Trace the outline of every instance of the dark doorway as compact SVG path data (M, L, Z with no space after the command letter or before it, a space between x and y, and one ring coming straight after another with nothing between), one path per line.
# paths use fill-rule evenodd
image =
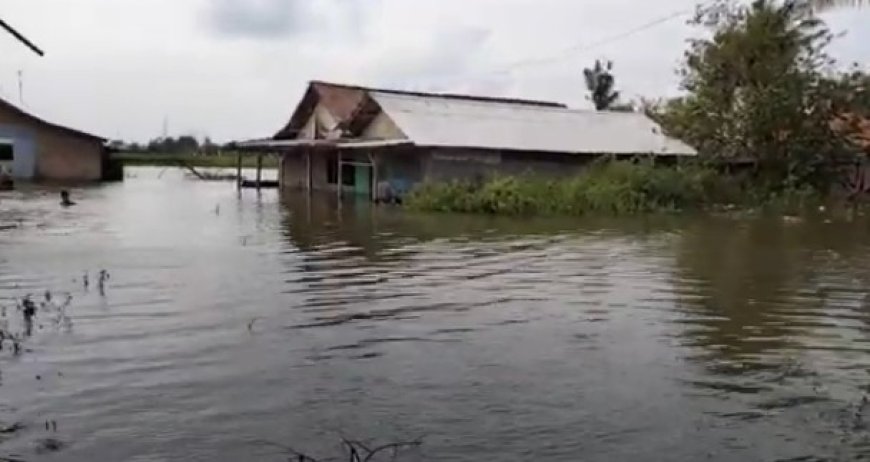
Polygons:
M12 162L14 157L13 155L14 153L13 146L11 143L0 141L0 162Z
M1 140L0 141L0 175L4 174L9 175L12 173L14 156L14 147L11 143Z

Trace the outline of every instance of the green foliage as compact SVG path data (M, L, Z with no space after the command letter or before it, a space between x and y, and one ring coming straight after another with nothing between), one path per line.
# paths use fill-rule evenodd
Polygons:
M155 139L150 141L146 149L151 152L161 153L184 154L190 154L198 151L200 147L199 141L195 137L187 135L182 135L177 138L169 137Z
M584 75L586 86L596 109L600 111L604 110L608 110L615 105L620 95L618 91L615 91L615 78L612 73L613 66L612 62L603 63L599 60L596 60L595 65L591 68L584 69ZM624 111L624 105L620 107Z
M618 161L597 163L580 175L557 180L534 177L495 177L480 184L464 181L424 184L415 189L406 200L406 204L413 210L520 215L544 214L553 215L583 215L588 213L623 214L703 208L710 202L727 201L737 195L728 195L733 189L724 184L733 180L718 174L710 168L698 165L671 167L656 167L647 162Z
M755 180L761 190L772 192L809 187L825 190L831 184L838 164L854 155L856 150L845 134L835 129L832 122L849 107L847 95L852 94L854 79L832 79L829 72L833 62L825 51L833 36L807 1L786 1L758 0L748 5L728 0L719 0L700 9L693 23L711 29L712 37L691 42L681 73L687 96L667 102L652 113L668 133L693 145L707 158L730 161L736 159L752 161L756 165Z

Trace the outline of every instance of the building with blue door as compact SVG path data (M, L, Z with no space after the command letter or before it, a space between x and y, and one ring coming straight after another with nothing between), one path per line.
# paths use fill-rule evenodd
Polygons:
M602 156L626 159L646 156L668 164L697 154L693 148L664 134L659 126L643 113L600 112L571 109L561 103L510 98L416 92L372 88L315 81L311 83L287 124L271 138L239 143L244 150L281 153L279 179L282 187L312 190L328 190L370 198L376 201L402 195L419 183L429 181L475 180L497 175L537 175L553 177L575 174Z

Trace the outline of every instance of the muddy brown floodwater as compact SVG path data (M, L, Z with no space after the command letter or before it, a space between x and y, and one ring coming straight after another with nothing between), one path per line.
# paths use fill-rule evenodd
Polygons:
M332 198L246 191L239 197L229 183L205 183L186 179L181 172L132 168L125 183L71 190L78 207L60 208L56 189L33 189L0 195L0 301L12 330L19 324L15 303L30 293L40 304L49 289L55 306L71 293L64 323L55 309L40 309L22 355L0 351L0 429L19 422L24 426L0 435L0 457L14 455L29 461L281 461L287 458L265 441L284 444L318 457L338 456L339 435L386 442L424 437L424 446L399 460L456 461L775 461L856 460L870 455L870 407L862 403L870 385L870 230L867 219L791 222L775 218L654 217L613 220L537 220L412 214L351 203L337 210ZM109 272L103 296L98 289L99 270Z

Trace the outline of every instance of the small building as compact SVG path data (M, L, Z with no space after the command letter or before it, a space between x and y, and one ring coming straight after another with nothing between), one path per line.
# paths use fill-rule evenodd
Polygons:
M104 178L109 160L104 138L48 122L28 113L7 101L0 99L0 171L5 171L15 179L61 181L98 181Z
M584 111L571 109L560 103L529 100L386 90L315 81L311 83L287 124L272 139L241 142L241 149L281 153L279 179L282 187L353 193L379 199L379 190L402 194L419 182L483 178L497 174L516 175L524 174L558 176L574 174L602 155L626 158L648 156L667 161L696 154L695 150L682 142L664 135L659 126L644 114L637 113Z

